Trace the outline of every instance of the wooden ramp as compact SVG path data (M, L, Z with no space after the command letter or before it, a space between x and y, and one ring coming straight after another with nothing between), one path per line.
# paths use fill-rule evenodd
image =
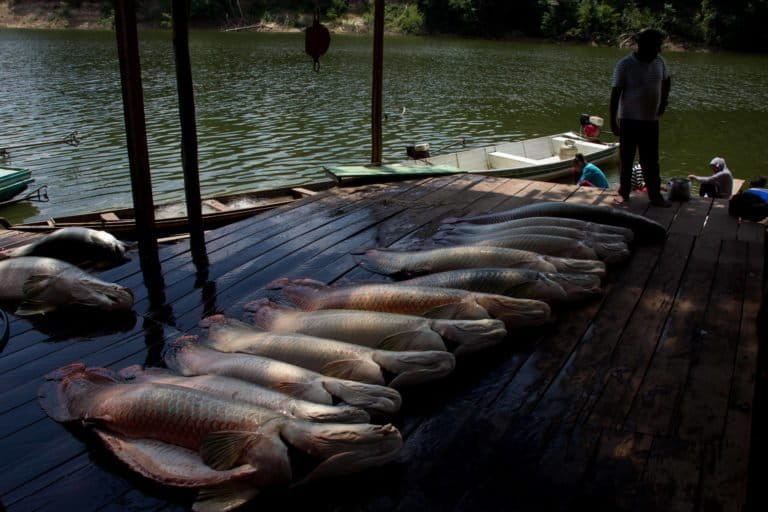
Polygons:
M666 244L637 247L628 265L610 270L602 299L558 309L552 326L511 333L507 346L458 361L456 373L440 382L404 393L404 410L388 420L401 429L406 443L397 461L381 468L303 488L266 492L251 505L254 510L362 510L373 511L582 510L741 510L746 501L758 347L757 318L762 294L764 226L738 223L727 215L726 201L697 199L666 209L649 207L645 197L635 197L630 208L669 227ZM160 487L125 470L82 428L61 426L47 417L36 403L36 391L45 373L74 361L117 369L132 364L158 364L163 340L196 329L204 315L217 310L243 318L243 302L267 295L262 286L276 277L310 277L327 282L368 279L373 276L357 266L351 252L364 247L407 247L432 234L441 218L503 210L537 201L552 200L611 205L612 195L566 185L464 175L455 176L327 191L207 234L208 266L194 266L187 242L160 249L161 274L142 273L135 253L132 262L99 275L134 289L136 316L113 318L99 315L83 318L10 319L10 339L0 355L0 501L7 510L183 510L191 504L192 494Z

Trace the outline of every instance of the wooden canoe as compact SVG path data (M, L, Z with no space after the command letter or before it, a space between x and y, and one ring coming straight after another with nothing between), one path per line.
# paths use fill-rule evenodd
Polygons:
M312 195L335 186L331 181L294 187L263 191L244 192L207 198L202 201L204 229L213 229L289 203L301 198ZM53 218L46 220L12 225L2 222L7 229L29 232L47 233L66 227L75 226L107 231L122 239L135 239L136 228L133 208L126 208ZM164 237L185 232L189 226L184 202L156 205L156 219L155 224L157 237Z

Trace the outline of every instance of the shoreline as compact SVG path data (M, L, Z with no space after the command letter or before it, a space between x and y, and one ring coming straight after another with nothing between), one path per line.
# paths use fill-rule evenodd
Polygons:
M0 29L81 30L113 30L113 16L103 17L100 4L89 2L82 2L79 7L51 10L51 3L43 1L26 3L10 6L11 0L0 0ZM302 32L303 28L276 23L260 21L254 24L241 26L234 26L191 23L190 27L195 30L213 30L225 32L250 31L256 32L295 33ZM361 16L348 15L339 21L324 22L332 34L365 34L371 32ZM594 42L526 36L517 32L500 39L507 41L526 41L557 44L565 43L574 44L581 44L596 47L630 48L630 43L626 40L616 45L601 45ZM664 51L706 53L718 50L697 43L674 41L667 41L664 46ZM169 29L160 23L138 22L139 29ZM428 37L450 37L452 34L424 34ZM404 35L394 31L386 31L387 35Z

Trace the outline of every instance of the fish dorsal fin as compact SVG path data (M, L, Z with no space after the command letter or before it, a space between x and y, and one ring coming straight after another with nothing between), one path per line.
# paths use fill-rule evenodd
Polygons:
M38 295L45 290L49 286L52 279L52 276L44 274L33 274L26 279L22 286L22 293L27 297L33 297Z
M270 474L270 481L274 483L286 483L290 481L291 475L290 461L287 447L281 439L279 431L281 424L275 417L266 421L255 431L222 431L209 433L203 440L200 447L200 455L204 462L214 469L221 470L231 469L241 463L246 463L258 468L269 468Z
M321 368L320 373L329 377L348 380L361 380L357 378L358 373L364 371L364 367L371 365L372 363L357 359L344 359L327 363Z
M421 316L428 318L437 319L455 319L458 311L458 303L449 303L432 308L423 313Z
M192 508L193 512L222 512L232 510L243 505L257 496L259 492L258 489L241 484L242 485L224 485L201 489L198 494Z
M330 405L333 401L331 394L321 385L319 386L314 383L290 382L280 382L269 387L276 391L293 397L318 403ZM323 396L316 396L320 392Z
M220 431L208 434L204 439L200 447L200 454L204 462L209 466L217 470L227 470L236 466L241 460L244 454L250 447L250 445L258 443L263 435L256 432L242 431Z
M30 300L24 300L17 308L14 313L19 316L28 316L47 313L54 310L56 306L47 303Z
M396 333L386 337L376 346L377 349L391 351L407 351L419 348L414 342L422 331L418 330L411 331L405 331Z

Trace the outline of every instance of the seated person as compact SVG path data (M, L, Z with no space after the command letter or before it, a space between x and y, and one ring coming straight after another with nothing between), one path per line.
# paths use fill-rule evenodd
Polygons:
M699 194L702 197L728 198L732 195L733 181L733 176L724 159L720 157L716 157L711 160L710 165L713 174L708 177L689 175L689 179L701 182Z
M577 153L574 158L574 172L578 175L577 182L579 185L586 186L593 186L606 189L609 188L609 184L603 172L598 167L591 163L587 163L583 154L581 153Z

